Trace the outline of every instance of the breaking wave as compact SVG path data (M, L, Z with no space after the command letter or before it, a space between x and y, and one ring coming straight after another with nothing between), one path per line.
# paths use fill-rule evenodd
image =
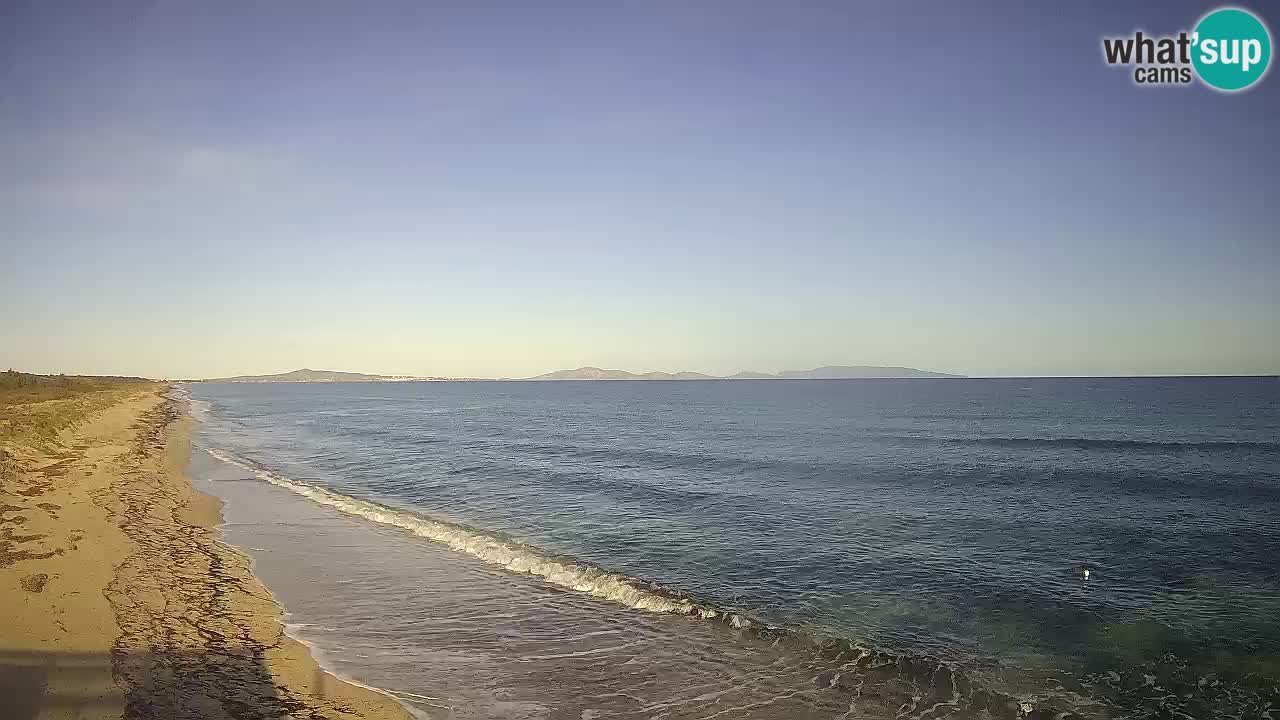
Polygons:
M722 624L756 641L786 645L807 655L815 665L816 686L857 695L873 687L896 688L906 702L901 706L905 717L928 717L933 710L945 708L1003 712L1018 706L1065 710L1071 706L1058 697L1020 698L990 689L984 689L963 671L936 657L894 653L843 638L814 635L769 624L739 612L723 609L653 583L559 557L532 546L493 534L363 500L288 478L262 465L217 449L205 448L214 458L250 471L260 479L318 503L370 521L402 529L512 572L538 576L551 584L648 612L677 614Z
M1152 680L1157 677L1196 704L1212 707L1219 717L1244 717L1242 711L1268 701L1255 691L1230 681L1208 687L1202 676L1181 677L1190 669L1172 655L1163 660L1178 666L1171 670L1149 664L1085 678L1074 691L1060 686L1046 693L1016 695L1001 691L951 662L932 655L893 652L850 639L810 633L769 624L740 611L722 608L660 585L553 554L514 539L360 499L286 477L261 464L218 449L205 448L212 457L253 473L257 478L340 512L384 525L395 527L512 572L542 577L548 583L642 611L676 614L721 624L753 640L789 647L807 657L815 670L814 685L851 695L897 697L902 701L897 716L921 720L956 713L955 717L1050 718L1128 718L1128 708L1163 709L1171 704L1170 690ZM1150 693L1136 697L1130 686L1139 686Z
M430 518L417 513L388 507L287 478L252 461L236 457L219 449L208 449L209 454L221 461L245 468L263 480L341 512L385 525L401 528L419 537L446 545L452 549L512 572L537 576L552 584L645 611L689 615L706 619L720 618L737 629L756 624L740 614L726 612L651 583L558 557L532 546L460 525Z

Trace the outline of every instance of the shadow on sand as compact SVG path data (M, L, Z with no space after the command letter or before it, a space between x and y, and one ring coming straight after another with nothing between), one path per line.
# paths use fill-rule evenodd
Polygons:
M310 710L310 706L294 698L287 689L277 686L270 672L253 657L196 653L151 653L139 655L45 651L0 650L0 717L4 720L32 720L37 717L80 718L117 717L156 719L189 718L276 718ZM313 696L323 697L330 677L317 668L311 690Z

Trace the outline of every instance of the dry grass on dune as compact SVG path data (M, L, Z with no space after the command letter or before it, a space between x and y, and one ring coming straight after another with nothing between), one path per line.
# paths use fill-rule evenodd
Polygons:
M78 424L92 414L114 404L128 394L154 387L154 382L140 378L49 375L26 374L11 370L0 373L0 478L12 477L21 469L22 459L28 451L49 449L56 441L59 433Z

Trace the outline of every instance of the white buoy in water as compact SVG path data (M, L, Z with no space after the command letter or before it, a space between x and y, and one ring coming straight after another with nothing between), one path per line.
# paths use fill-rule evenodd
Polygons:
M1083 579L1087 581L1088 580L1090 575L1090 571L1088 568L1084 568L1082 572L1083 578Z

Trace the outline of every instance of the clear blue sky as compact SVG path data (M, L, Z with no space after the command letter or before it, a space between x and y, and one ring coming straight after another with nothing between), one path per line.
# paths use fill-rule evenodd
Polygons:
M391 373L516 376L581 365L721 373L845 364L904 365L971 374L1280 373L1280 78L1274 71L1252 92L1229 96L1194 87L1140 88L1101 60L1101 36L1189 29L1209 3L810 3L649 1L558 3L4 3L0 19L0 364L32 371L207 376L313 367ZM1275 32L1280 6L1259 5Z

